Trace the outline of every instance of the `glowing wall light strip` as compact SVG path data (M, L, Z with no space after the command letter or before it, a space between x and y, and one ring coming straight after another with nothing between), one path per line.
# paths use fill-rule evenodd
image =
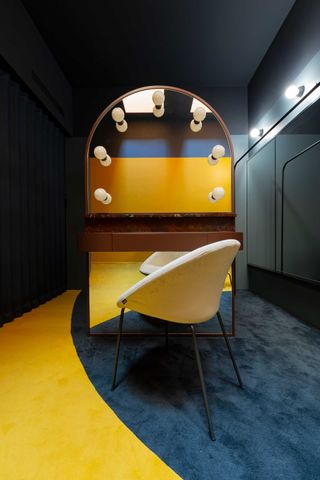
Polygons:
M151 89L135 93L124 98L123 100L124 108L126 113L152 113L153 111L154 104L152 100L152 96L155 91L159 90L163 92L165 91L162 89Z

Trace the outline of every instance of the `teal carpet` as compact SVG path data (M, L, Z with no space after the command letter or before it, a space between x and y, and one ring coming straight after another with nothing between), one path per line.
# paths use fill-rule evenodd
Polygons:
M246 291L239 291L237 297L237 338L230 340L244 381L245 391L239 388L223 339L198 338L217 441L211 443L207 429L207 424L193 350L191 338L171 338L169 352L164 349L164 339L160 337L123 338L118 371L118 386L114 392L110 391L111 378L115 344L115 338L87 336L85 326L85 296L80 294L75 304L72 319L72 335L78 354L91 381L100 395L134 433L185 480L320 480L320 331L306 325L279 308ZM129 311L125 317L124 330L135 330L139 328L163 331L163 325ZM224 293L221 312L227 319L230 315L230 294ZM95 330L116 329L118 318L102 325ZM212 318L203 328L218 331L218 321Z

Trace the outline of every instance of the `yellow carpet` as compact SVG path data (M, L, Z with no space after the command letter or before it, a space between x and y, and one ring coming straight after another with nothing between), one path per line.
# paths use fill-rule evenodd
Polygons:
M145 276L139 272L141 262L91 262L90 277L90 323L91 327L113 318L119 315L120 311L116 304L116 299L127 289ZM227 275L224 290L227 291L231 290L230 279Z
M75 351L70 333L70 320L73 304L78 292L69 291L0 329L0 369L1 389L0 412L0 478L7 480L55 479L62 480L144 480L176 480L180 478L154 454L133 435L98 395L86 375Z

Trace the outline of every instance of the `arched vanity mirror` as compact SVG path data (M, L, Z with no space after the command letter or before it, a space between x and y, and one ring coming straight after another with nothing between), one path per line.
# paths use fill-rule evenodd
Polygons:
M229 132L221 117L204 99L182 89L165 86L151 86L132 91L117 99L104 109L95 122L87 139L85 157L86 207L85 230L80 237L80 248L88 253L88 311L89 325L97 330L100 324L117 316L118 312L115 302L119 293L139 279L139 265L153 251L188 251L208 243L228 238L235 238L242 241L242 234L235 231L233 149ZM106 306L106 295L110 296L110 307ZM231 332L235 334L233 322Z
M114 102L104 110L95 123L88 139L86 154L87 190L86 205L87 213L94 214L216 212L233 212L233 151L229 132L217 112L202 99L183 90L171 87L158 87L145 88L130 92ZM214 190L216 194L216 201L208 195ZM109 194L104 196L103 190Z

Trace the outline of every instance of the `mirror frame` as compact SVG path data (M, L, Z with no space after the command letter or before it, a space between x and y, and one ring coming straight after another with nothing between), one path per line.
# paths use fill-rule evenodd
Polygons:
M93 213L89 212L89 196L90 192L89 185L90 174L89 176L90 160L90 146L95 132L97 128L106 115L119 103L125 98L131 95L145 90L162 89L172 91L186 95L196 99L205 105L211 112L218 121L226 137L229 148L231 160L231 213L235 213L235 197L234 174L234 151L230 133L222 118L214 108L205 100L199 96L187 90L177 87L161 85L152 85L138 88L130 91L120 96L107 106L100 114L95 121L88 135L85 148L85 216L99 216L99 213ZM207 216L209 212L202 214Z

